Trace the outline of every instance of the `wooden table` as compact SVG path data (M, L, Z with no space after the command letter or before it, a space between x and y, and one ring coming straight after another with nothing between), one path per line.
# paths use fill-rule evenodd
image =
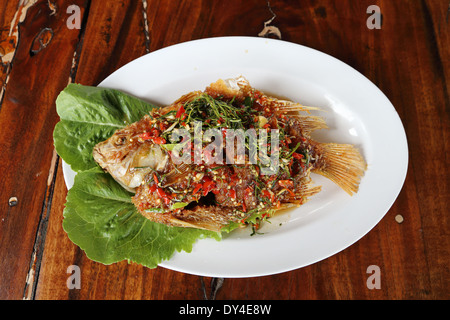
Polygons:
M446 299L450 298L449 274L449 165L450 121L449 87L450 81L449 0L269 0L188 1L134 0L101 1L97 0L18 0L0 2L1 101L0 112L0 141L2 170L0 176L0 299L187 299ZM236 279L216 279L185 274L161 268L151 269L123 262L107 266L90 261L78 247L71 243L62 228L62 215L67 191L63 178L60 159L54 151L52 136L54 126L59 120L55 110L55 98L70 81L95 86L118 68L138 57L170 45L194 39L232 35L251 36L267 36L304 45L328 53L355 68L376 84L389 98L401 117L408 137L410 156L409 169L403 189L393 206L379 224L358 242L334 256L304 268L272 276ZM82 270L81 289L68 289L66 282L68 277L67 267L75 264ZM379 267L382 287L370 289L367 284L371 264ZM376 4L381 10L381 22L367 8Z

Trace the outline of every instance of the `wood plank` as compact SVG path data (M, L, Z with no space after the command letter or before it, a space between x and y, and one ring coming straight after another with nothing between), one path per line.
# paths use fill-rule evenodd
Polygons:
M77 72L74 81L86 85L96 85L113 72L125 64L145 54L146 52L146 39L144 31L143 8L141 1L122 1L118 2L91 1L89 11L89 19L87 20L85 32L82 42L82 50L79 57Z
M67 191L63 179L62 171L59 166L49 221L49 227L45 250L36 291L35 299L112 299L122 297L125 292L135 285L125 286L117 283L111 288L111 282L120 278L122 282L128 279L127 274L142 274L143 267L138 266L134 272L129 270L133 266L128 266L126 262L110 266L106 266L90 261L79 248L71 243L62 228L62 215ZM73 73L73 82L81 83L85 85L96 85L112 72L128 62L146 53L142 5L140 1L105 2L101 1L88 1L83 8L89 15L85 22L82 36L78 45L75 69ZM67 288L66 280L69 276L67 268L73 265L78 266L81 272L83 285L81 290Z
M285 39L315 48L335 56L359 70L381 88L390 98L404 122L410 142L411 162L405 186L395 204L380 224L360 241L337 255L311 266L285 274L276 276L276 281L267 280L262 288L259 279L235 279L224 282L223 288L217 295L218 299L252 299L264 296L261 292L284 299L354 299L439 299L448 297L448 270L440 257L448 257L448 233L438 225L448 225L446 214L448 210L448 160L440 158L429 159L425 154L442 154L443 150L448 150L448 105L448 92L444 74L448 69L439 66L439 61L445 60L446 36L442 20L446 7L442 5L437 9L437 2L427 2L441 19L437 20L427 18L426 8L421 2L408 3L397 1L374 1L344 2L314 1L289 6L281 1L271 1L272 9L278 15L273 23L279 27ZM383 16L382 30L369 31L365 26L365 9L372 4L380 5ZM366 286L366 268L372 264L380 266L382 274L382 290L369 290ZM286 291L268 294L276 283L281 283ZM433 29L440 30L439 50L435 47ZM405 221L399 225L395 220L396 215L402 215ZM437 134L444 139L433 139L433 134ZM442 173L446 178L440 180Z
M62 227L62 212L64 208L66 189L62 170L58 170L51 210L44 255L39 275L39 280L36 291L35 299L42 300L114 300L165 299L197 299L200 295L201 282L198 277L170 271L160 268L156 270L150 270L134 263L122 262L107 266L89 260L81 250L69 240ZM67 281L72 274L70 266L79 266L81 289L68 287Z
M0 122L1 156L3 174L0 183L0 202L2 206L0 230L0 250L2 257L0 264L1 275L0 280L0 298L19 299L23 297L28 272L32 263L32 256L38 248L33 248L41 220L45 218L48 195L48 177L51 167L53 154L52 137L53 128L57 120L54 104L57 94L67 83L71 67L74 48L79 32L67 29L61 19L65 17L59 12L54 12L48 1L38 1L29 8L18 30L20 40L16 48L7 88L3 97L0 113ZM17 206L8 207L8 199L13 196L18 198ZM63 2L59 1L57 5L64 8ZM30 48L36 50L31 53Z
M445 104L448 108L448 92L445 85L446 81L441 61L443 60L436 45L433 23L442 23L431 19L424 2L417 2L406 8L400 6L396 7L397 15L404 11L402 23L410 28L403 28L402 34L398 33L396 25L392 22L384 44L392 53L397 52L397 60L385 55L383 60L384 68L388 73L380 82L386 89L404 122L409 141L411 168L410 174L414 180L415 195L410 194L409 199L416 197L415 205L408 203L410 211L403 209L405 218L409 218L416 228L410 235L410 240L402 242L410 250L415 249L422 251L421 255L408 257L404 262L408 265L414 261L415 265L404 269L411 277L405 274L405 279L419 282L410 286L422 289L416 294L437 298L444 294L449 271L440 259L434 258L443 255L448 255L448 238L440 231L444 231L439 225L449 225L447 216L449 199L448 192L448 172L445 168L445 163L441 157L424 158L424 155L441 154L448 150L449 117L445 115ZM428 276L420 276L421 270L427 270ZM389 93L388 88L398 89ZM409 41L400 41L407 36ZM442 179L442 174L447 175L447 179ZM424 282L429 282L429 286L423 286ZM437 135L444 139L435 139Z
M0 4L0 10L1 14L0 19L0 59L1 63L0 74L0 101L2 100L6 87L9 74L11 70L11 66L15 53L19 39L19 29L18 25L25 19L28 9L33 5L35 1L29 1L26 3L22 1L5 1Z
M266 2L254 0L242 1L238 0L220 1L185 1L175 4L170 4L163 0L147 1L147 12L150 43L150 52L164 47L182 42L208 37L227 36L256 36L264 28L264 22L272 18Z
M383 220L356 244L325 260L301 269L272 276L243 279L225 279L218 290L213 289L215 279L192 276L160 268L151 270L135 264L119 263L107 267L91 261L68 240L61 226L66 191L60 166L57 171L45 245L35 299L209 299L212 290L216 299L448 299L449 271L446 264L449 256L448 217L449 190L448 167L449 115L448 80L448 4L436 1L406 1L371 0L355 1L308 0L296 3L284 0L211 2L193 1L178 3L156 0L139 2L121 1L118 5L97 1L89 1L89 14L79 48L74 82L96 85L117 68L146 53L175 43L212 36L243 35L257 36L263 29L264 23L276 15L271 25L279 28L283 39L318 49L346 62L372 80L391 100L404 123L410 144L410 163L405 185L397 200ZM366 25L368 5L379 5L383 16L382 29L370 31ZM81 268L81 289L67 289L67 268L72 264ZM381 272L381 289L369 289L366 282L369 276L367 267L377 265ZM399 214L405 219L401 224L395 220ZM429 156L443 153L445 158Z
M89 261L79 249L61 240L65 235L60 227L62 210L66 198L58 195L67 193L62 183L56 183L49 223L49 230L57 230L49 235L46 242L46 249L42 262L36 294L36 299L59 299L63 298L76 299L124 299L133 298L173 299L189 297L196 299L204 296L201 279L196 277L160 268L152 270L134 264L129 265L125 262L109 266L105 266ZM149 48L149 38L153 49L157 49L153 40L165 35L165 24L170 25L174 20L162 12L158 12L157 17L162 19L157 21L145 22L142 8L134 1L123 1L120 6L93 0L89 7L89 16L82 40L82 48L77 64L75 82L87 85L96 85L112 72L128 62L148 52ZM84 284L81 290L69 290L61 277L69 265L78 265L82 271L82 280ZM147 11L148 15L161 5L158 1L147 1ZM61 258L57 256L57 252L66 252L70 262L64 258L64 263L60 262ZM159 46L171 45L173 41L189 40L180 38L173 40L164 40ZM144 289L140 281L141 277L149 280ZM146 36L145 25L149 26L150 38ZM196 279L193 290L190 279ZM130 292L131 287L138 287L137 291ZM133 275L140 274L136 283ZM54 283L58 283L58 290L54 290ZM208 6L202 9L206 15ZM112 290L113 286L124 290ZM188 12L180 9L183 14ZM174 3L169 8L175 7ZM164 282L164 286L159 285Z

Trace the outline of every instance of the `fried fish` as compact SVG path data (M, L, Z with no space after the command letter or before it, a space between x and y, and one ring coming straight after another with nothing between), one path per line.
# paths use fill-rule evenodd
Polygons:
M303 204L312 196L320 191L322 187L314 185L310 176L311 172L322 175L334 182L350 195L356 193L366 168L365 160L357 148L349 144L319 143L311 139L311 132L328 127L322 118L309 114L315 108L303 106L293 102L274 98L252 87L243 76L233 79L219 80L207 86L205 90L188 93L170 105L154 110L137 122L115 132L111 138L96 145L92 153L97 163L125 188L134 194L132 201L140 213L150 220L171 226L196 228L218 231L231 223L256 225L282 209ZM258 140L252 140L253 135L245 135L241 141L244 153L239 154L235 144L236 132L256 134ZM185 134L182 140L180 135L173 134L182 130Z

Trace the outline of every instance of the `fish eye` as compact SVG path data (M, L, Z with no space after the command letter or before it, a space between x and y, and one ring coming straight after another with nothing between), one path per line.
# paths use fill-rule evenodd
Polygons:
M118 136L116 140L115 139L114 143L116 146L120 146L124 144L126 140L126 137L120 136Z

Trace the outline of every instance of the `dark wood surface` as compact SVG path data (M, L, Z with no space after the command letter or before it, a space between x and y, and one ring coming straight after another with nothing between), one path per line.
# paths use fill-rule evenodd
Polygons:
M0 299L219 299L450 299L449 189L450 116L449 93L449 0L269 0L188 1L128 0L115 1L83 0L62 1L58 0L16 0L0 2L0 51L2 64L0 70L0 149ZM314 48L329 54L354 67L377 85L393 103L403 122L409 142L410 162L405 184L396 202L379 224L358 242L332 257L301 269L266 277L234 279L216 279L185 274L161 268L151 269L125 262L106 266L90 261L79 248L70 242L62 228L62 215L67 191L64 183L60 160L53 149L52 132L58 118L55 109L55 98L70 81L95 86L118 68L145 54L173 44L200 38L236 35L258 37L275 13L271 26L280 32L281 39ZM82 271L81 289L68 289L66 284L69 265L78 265ZM382 16L381 29L369 29L366 24L369 5L379 5ZM370 264L380 266L381 289L369 289L366 283ZM80 29L69 29L66 23L71 14L66 9L72 3L80 8ZM12 196L18 199L14 206L8 205ZM404 218L401 224L395 219L400 215ZM265 35L277 38L277 32Z

